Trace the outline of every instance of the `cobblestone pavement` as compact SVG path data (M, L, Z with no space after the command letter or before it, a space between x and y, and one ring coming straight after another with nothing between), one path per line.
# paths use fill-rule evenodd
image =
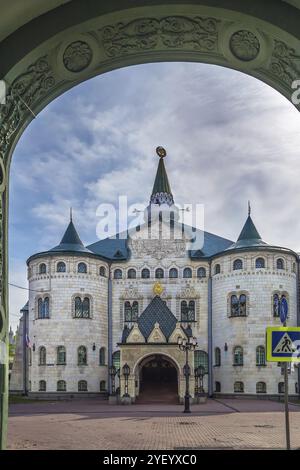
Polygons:
M285 448L283 403L260 400L235 399L208 400L206 404L192 406L191 415L183 414L181 405L142 405L122 406L110 405L105 402L92 399L76 401L18 404L10 406L8 449L101 449L105 450L124 449L212 449L258 449ZM300 406L290 405L291 443L293 448L300 448Z

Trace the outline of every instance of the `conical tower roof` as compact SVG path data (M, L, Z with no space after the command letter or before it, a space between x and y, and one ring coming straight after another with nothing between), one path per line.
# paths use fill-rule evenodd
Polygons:
M237 242L230 246L228 249L243 248L259 246L263 245L267 245L267 243L263 241L251 217L251 210L249 206L248 216L240 234L238 238Z
M71 219L59 245L56 246L48 251L53 252L80 252L91 253L90 249L85 248L80 238L74 225L72 219L71 215Z
M155 179L151 197L150 200L150 204L159 204L157 205L167 204L170 206L174 204L173 196L171 190L166 170L164 162L164 157L166 157L166 151L161 147L157 147L156 151L159 157L159 162Z

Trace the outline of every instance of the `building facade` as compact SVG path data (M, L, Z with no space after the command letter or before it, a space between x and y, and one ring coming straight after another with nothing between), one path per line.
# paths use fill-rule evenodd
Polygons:
M201 391L209 394L274 396L284 392L282 371L278 364L266 362L265 330L267 326L281 326L279 312L281 299L286 297L289 307L288 326L296 326L298 321L298 255L290 249L270 245L263 241L254 224L250 213L236 242L179 223L179 212L174 202L164 163L165 152L158 148L159 163L150 201L144 215L144 222L135 229L84 247L71 220L60 244L51 250L31 256L28 261L29 300L28 305L28 334L30 341L27 365L29 394L36 395L116 394L130 402L153 397L182 400L185 392L184 366L186 361L185 354L178 348L178 338L196 337L197 348L189 353L190 374L190 393L193 398ZM289 376L290 394L298 394L298 369L294 368Z

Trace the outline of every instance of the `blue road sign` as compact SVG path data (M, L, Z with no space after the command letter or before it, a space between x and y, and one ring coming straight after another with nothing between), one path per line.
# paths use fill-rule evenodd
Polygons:
M280 319L282 323L286 323L285 322L287 318L288 312L288 303L285 297L283 297L280 302Z
M267 327L267 360L275 362L300 362L300 327Z

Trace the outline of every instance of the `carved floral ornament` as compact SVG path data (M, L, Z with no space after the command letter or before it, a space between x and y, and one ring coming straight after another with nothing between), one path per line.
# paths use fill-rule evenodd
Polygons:
M63 61L64 65L68 71L77 73L82 71L90 65L92 60L93 54L91 47L86 42L79 40L81 41L76 41L71 43L65 50L63 56Z
M257 37L250 31L245 30L241 30L234 33L233 34L230 39L230 49L234 56L243 61L249 61L253 60L258 56L260 49L260 43Z

